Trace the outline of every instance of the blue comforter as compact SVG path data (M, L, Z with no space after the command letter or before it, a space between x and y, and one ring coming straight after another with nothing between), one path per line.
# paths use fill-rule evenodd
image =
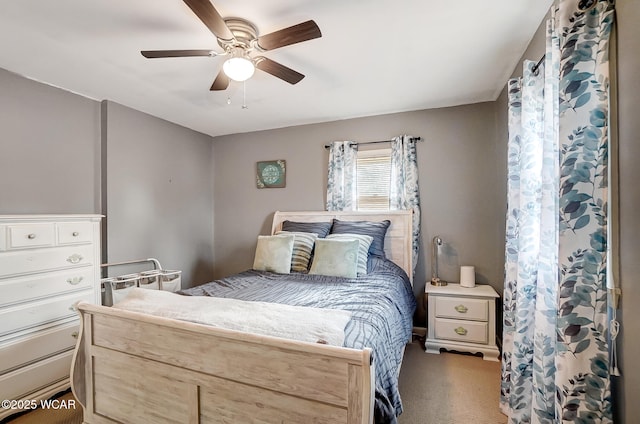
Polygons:
M278 274L251 270L180 292L185 295L200 295L222 297L253 301L262 301L294 305L348 310L353 314L345 329L345 347L361 349L367 346L373 350L376 382L375 423L396 423L396 417L403 411L398 389L398 374L404 346L410 341L416 302L409 280L402 269L390 261L370 256L367 275L352 279L295 273L289 274Z

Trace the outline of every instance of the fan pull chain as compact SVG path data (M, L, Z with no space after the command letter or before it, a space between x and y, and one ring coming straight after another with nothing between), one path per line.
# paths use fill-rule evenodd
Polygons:
M248 107L246 104L246 81L244 81L243 84L243 102L242 109L248 109Z
M246 81L244 81L243 84L243 100L242 109L248 109L248 107L246 103ZM232 103L232 99L230 95L228 95L227 100L227 105L231 105Z

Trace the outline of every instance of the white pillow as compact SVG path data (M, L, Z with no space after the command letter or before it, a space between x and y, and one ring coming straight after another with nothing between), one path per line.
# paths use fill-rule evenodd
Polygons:
M329 240L320 238L316 240L314 256L309 274L315 274L351 278L357 277L357 268L359 244L357 240Z
M294 234L294 241L291 265L291 272L308 272L311 256L315 242L319 235L315 233L299 232L280 231L275 234L278 235Z
M294 235L276 235L272 236L258 236L256 249L253 266L253 270L263 271L267 271L284 274L289 274L290 272L294 239Z
M325 239L344 240L357 240L359 243L357 270L357 275L367 275L367 268L368 254L370 246L373 240L372 236L358 234L344 233L340 233L338 234L329 234Z

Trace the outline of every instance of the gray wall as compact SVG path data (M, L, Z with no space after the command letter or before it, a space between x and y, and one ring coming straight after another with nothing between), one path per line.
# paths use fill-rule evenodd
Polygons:
M439 234L447 244L447 254L440 266L442 278L457 282L460 265L475 264L479 282L489 283L498 288L502 285L505 196L503 191L495 188L503 185L505 165L495 135L495 118L493 102L458 107L402 113L218 137L214 139L215 199L215 276L221 276L251 268L257 234L269 234L273 212L277 210L323 210L325 206L328 152L323 146L328 142L347 139L361 141L385 140L404 133L422 137L424 141L418 144L419 176L422 207L422 245L415 278L415 291L421 303L426 279L430 274L430 239ZM255 180L256 161L284 158L287 162L286 189L257 189ZM421 308L417 321L424 325L424 312Z
M640 28L637 24L640 20L640 3L636 0L618 0L616 3L618 30L618 99L620 198L620 284L623 292L620 317L623 325L619 343L621 364L623 375L616 384L615 400L619 402L620 418L617 422L631 424L637 422L640 415L640 403L637 398L640 391L640 372L635 362L640 356L640 308L640 252L640 190L638 186L640 179L640 168L637 163L640 158L640 122L638 116L640 93L640 82L638 78L640 71Z
M188 287L209 281L212 277L213 261L213 193L212 150L211 137L185 128L112 102L103 102L103 121L106 128L106 155L107 231L108 255L109 263L149 257L156 257L165 268L182 270L183 287Z
M52 213L96 213L100 211L98 199L100 181L99 160L99 103L47 85L40 84L4 70L0 69L0 166L0 214Z
M110 102L101 103L63 90L33 81L0 69L0 210L0 214L71 213L101 213L106 215L108 252L104 259L111 262L151 257L159 259L164 267L183 271L183 286L187 286L211 280L213 264L213 169L211 137ZM131 270L118 267L111 270L117 274Z
M640 374L632 362L640 356L640 342L636 336L640 333L640 310L636 307L640 302L640 286L637 279L640 274L640 224L640 191L638 187L640 172L637 162L640 157L640 144L638 138L640 131L640 122L637 117L638 103L640 96L640 83L637 76L640 69L640 30L636 23L640 20L640 3L636 0L617 0L616 5L617 10L618 52L617 74L618 80L618 109L619 182L620 264L620 286L623 292L621 306L618 317L622 324L622 330L618 338L619 366L624 376L613 379L614 418L616 423L625 424L637 423L640 416L640 403L636 400L640 389ZM507 98L505 89L496 103L498 118L498 136L504 142L506 150L507 130ZM544 21L534 37L523 57L530 60L538 60L544 52L545 45ZM514 76L523 74L519 65L514 71Z

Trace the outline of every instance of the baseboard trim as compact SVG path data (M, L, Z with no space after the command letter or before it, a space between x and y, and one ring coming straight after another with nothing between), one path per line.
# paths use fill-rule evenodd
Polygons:
M422 327L414 326L412 330L413 335L416 335L420 337L426 337L427 332L427 328L426 327Z

